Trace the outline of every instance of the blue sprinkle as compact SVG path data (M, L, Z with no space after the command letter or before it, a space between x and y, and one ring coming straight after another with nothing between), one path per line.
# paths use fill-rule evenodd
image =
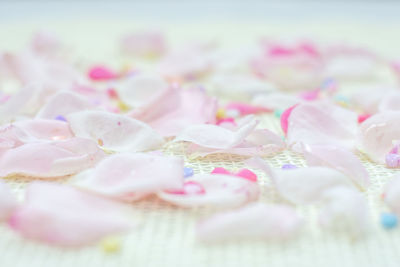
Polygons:
M188 167L184 167L183 172L184 170L184 178L187 178L194 175L194 172L192 168Z
M398 219L396 215L389 213L382 213L381 216L381 223L383 227L387 229L391 229L397 226L398 222Z
M334 97L335 101L340 102L345 102L345 103L349 102L349 99L345 96L341 95L337 95Z
M284 164L284 166L283 164L281 168L283 169L287 169L285 170L290 169L295 169L298 167L296 165L290 164Z
M65 117L61 115L57 115L55 118L55 120L65 121L66 122L67 121Z
M282 110L278 109L274 111L274 116L278 118L280 118L283 112Z

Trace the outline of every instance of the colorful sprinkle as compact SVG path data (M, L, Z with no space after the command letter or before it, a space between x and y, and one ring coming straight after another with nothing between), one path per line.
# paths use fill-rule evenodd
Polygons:
M106 237L101 243L102 248L104 252L111 253L112 253L116 252L120 250L121 246L120 240L116 237Z
M95 66L91 68L88 73L88 77L92 80L97 81L102 81L107 80L114 79L118 77L118 75L108 68L104 66Z
M278 118L280 118L283 112L281 109L278 109L274 111L274 116Z
M389 213L384 213L382 214L381 215L381 222L382 226L386 229L391 229L396 227L398 223L398 219L396 215Z
M65 117L61 115L57 115L54 119L56 120L65 121L66 122L67 121Z
M290 164L283 164L281 168L286 170L291 169L295 169L298 167L296 165Z
M190 177L194 175L194 170L192 168L188 167L184 167L183 172L184 170L184 178L186 178Z

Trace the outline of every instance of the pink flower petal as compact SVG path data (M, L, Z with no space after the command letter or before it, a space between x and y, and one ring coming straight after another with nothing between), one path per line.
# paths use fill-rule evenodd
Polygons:
M142 122L123 115L119 115L101 111L82 111L67 115L67 119L70 124L71 129L76 136L86 138L92 139L105 148L110 150L124 152L124 151L135 152L143 151L160 148L164 142L163 138L159 135L149 126Z
M239 144L243 142L246 137L254 130L258 123L259 122L249 117L248 120L241 125L234 131L229 130L225 128L214 125L209 124L197 125L193 125L186 128L181 134L176 137L175 142L182 141L192 142L193 143L203 147L217 149L225 149L232 148Z
M143 57L150 57L159 56L165 53L166 49L166 41L164 37L161 33L157 32L152 32L142 32L132 33L126 36L124 36L121 42L121 48L124 53L131 55Z
M398 215L400 215L400 177L397 173L397 175L394 175L392 179L385 185L383 192L384 201L392 211Z
M52 142L29 143L6 151L0 156L0 177L4 177L18 174L30 177L48 178L64 176L74 174L83 170L94 166L100 159L104 157L104 153L92 140L77 138L73 138L64 141Z
M86 98L78 94L68 91L63 91L56 94L49 99L46 103L38 112L36 116L38 118L53 119L60 115L65 116L71 113L94 108L94 104L90 103Z
M120 153L108 157L102 161L93 169L82 173L77 176L74 184L87 190L102 194L119 200L130 201L136 200L146 195L157 192L161 190L172 189L178 189L182 187L183 181L183 161L179 158L136 153Z
M164 200L173 204L184 207L189 207L208 206L216 208L229 208L241 206L245 203L253 201L257 199L259 195L259 187L257 183L241 178L235 176L219 174L199 174L191 177L186 180L186 183L191 182L198 185L195 194L176 194L176 192L171 192L165 191L158 194L159 197ZM198 188L202 188L202 190L197 190Z
M169 89L169 85L162 77L145 73L140 73L130 77L129 77L120 81L116 84L116 89L122 101L131 107L136 108L142 108L159 99L160 103L162 103L160 97L167 96L166 93Z
M355 136L357 131L358 123L356 114L350 111L325 102L312 102L300 104L294 109L293 109L288 120L287 141L289 145L295 145L301 142L305 144L332 145L339 146L350 149L354 149Z
M321 201L323 194L327 190L337 186L344 186L354 188L352 184L346 176L339 172L331 168L319 167L298 168L289 170L276 169L272 170L267 163L260 158L253 158L246 161L248 166L263 170L272 180L272 181L280 195L290 202L297 204L304 204L315 203Z
M216 115L217 103L215 99L206 95L205 91L200 88L184 89L172 87L168 89L165 93L156 98L151 102L146 105L131 112L131 116L147 123L150 125L164 136L175 136L187 127L196 124L209 123L214 124Z
M352 188L338 186L324 192L322 208L319 217L320 224L325 228L346 233L354 237L360 237L366 233L370 225L367 203L363 195Z
M384 163L386 155L390 152L393 146L393 142L399 140L400 134L400 126L398 123L400 119L400 112L390 111L385 112L376 114L363 122L360 126L359 137L359 145L360 149L364 152L373 160L379 163Z
M18 204L15 197L12 193L10 188L9 187L5 182L1 181L0 182L0 221L2 221L7 220L15 209L17 208Z
M351 179L354 183L364 189L368 187L370 183L369 175L367 171L359 159L351 152L345 149L338 147L326 145L304 145L303 148L303 154L307 161L308 165L315 166L325 166L333 168L341 172Z
M198 156L203 157L208 155L220 153L241 155L244 156L264 156L276 153L285 149L286 145L282 138L270 131L266 129L256 129L246 137L244 141L238 145L234 147L226 149L217 149L207 148L192 144L187 151L193 156Z
M109 235L119 234L128 230L133 226L129 217L129 211L127 207L121 204L93 195L78 190L70 186L41 182L34 182L29 184L26 190L26 197L25 201L13 214L9 221L10 227L24 237L55 245L66 246L79 246L91 244Z
M237 239L254 239L283 240L288 239L297 233L303 222L292 207L284 205L268 205L260 203L252 203L238 210L217 214L199 223L197 227L197 235L200 240L209 242L213 242Z

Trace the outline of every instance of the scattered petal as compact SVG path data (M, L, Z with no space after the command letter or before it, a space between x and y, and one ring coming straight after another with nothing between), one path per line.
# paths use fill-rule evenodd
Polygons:
M365 189L369 186L370 182L369 175L367 171L360 160L351 152L345 149L338 147L326 145L303 145L303 154L309 166L323 166L330 167L337 170L341 172L351 179L355 184L363 189Z
M13 214L9 220L9 224L11 228L26 238L32 239L55 245L64 246L78 246L87 245L98 241L107 236L114 234L119 234L128 230L133 226L129 217L129 209L123 205L101 197L83 192L69 186L42 182L34 182L29 184L26 190L26 197L24 202Z
M133 201L141 198L149 194L155 193L161 190L174 189L178 189L182 187L183 181L183 162L181 159L174 157L159 156L139 153L120 153L108 157L102 161L93 169L82 173L76 176L74 184L84 189L120 200L127 201Z
M268 205L260 203L252 203L238 210L217 214L199 223L197 227L197 235L200 240L208 242L215 242L235 239L255 239L278 240L285 240L291 238L298 232L302 222L300 218L292 207L284 205Z
M246 161L248 166L263 170L272 180L272 181L280 195L290 202L297 204L304 204L315 203L321 201L325 191L338 186L344 186L353 188L353 186L347 177L341 173L331 168L319 167L297 168L289 171L280 169L272 170L267 163L260 158L253 158Z
M101 140L102 146L107 149L122 152L137 152L150 150L160 148L164 142L163 138L159 135L149 126L142 122L123 115L119 115L101 111L82 111L67 115L67 119L74 134L79 137L92 139L96 141Z
M77 138L73 138L64 141L48 142L30 143L5 151L0 158L0 177L6 177L14 175L21 175L29 177L47 178L60 177L77 173L83 170L94 166L98 161L104 157L104 152L92 141L88 139Z
M12 193L10 188L9 187L5 182L1 181L0 182L0 222L3 221L7 220L14 211L17 208L18 204L15 197Z
M207 206L217 208L230 208L237 207L257 199L259 195L259 187L257 183L235 176L219 174L197 174L186 180L185 185L196 185L197 188L194 192L186 190L186 187L179 191L170 192L166 191L159 193L158 196L162 199L173 204L184 207L190 207Z

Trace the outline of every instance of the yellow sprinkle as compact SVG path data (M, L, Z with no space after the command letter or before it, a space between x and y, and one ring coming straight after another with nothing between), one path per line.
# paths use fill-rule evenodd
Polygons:
M219 108L216 113L216 117L217 119L221 119L226 117L226 113L225 109L221 108Z
M129 108L124 102L120 101L118 101L117 105L120 110L123 111L128 111L129 109Z
M102 139L98 139L98 145L103 146L104 144Z
M119 251L121 247L121 243L119 239L120 238L114 237L108 237L102 240L101 244L103 251L107 252L108 253L113 253Z

